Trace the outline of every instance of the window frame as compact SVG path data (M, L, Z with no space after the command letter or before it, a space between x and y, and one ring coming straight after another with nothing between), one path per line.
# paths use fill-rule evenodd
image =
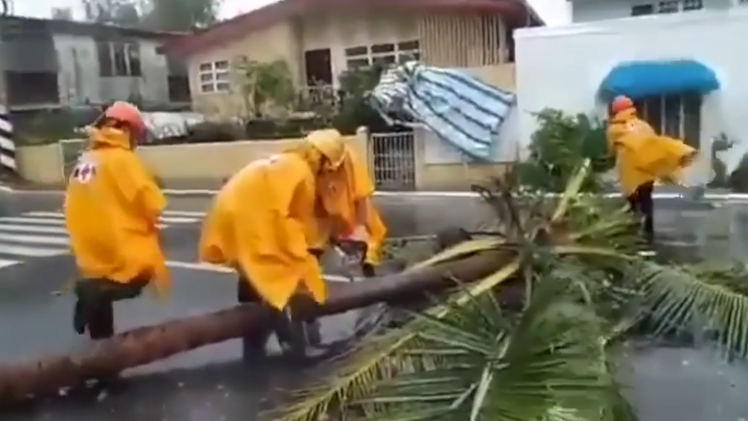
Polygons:
M99 67L99 76L104 78L115 77L142 77L142 63L140 57L140 44L136 41L103 41L97 43L97 56Z
M231 92L231 61L226 59L224 60L216 60L208 62L202 62L198 64L197 73L197 83L200 94L221 94Z
M630 9L630 16L634 17L639 16L643 16L663 14L668 14L688 12L702 10L704 9L704 0L658 0L650 2L634 4ZM740 1L744 1L748 2L748 0L738 0Z
M417 39L403 41L383 43L368 45L361 45L350 47L344 49L347 70L366 68L378 63L388 66L400 64L410 60L420 60L421 54L420 41Z
M636 102L639 116L650 124L656 133L681 139L691 146L698 149L701 145L702 106L703 100L701 95L694 93L649 97ZM677 115L671 115L674 108Z

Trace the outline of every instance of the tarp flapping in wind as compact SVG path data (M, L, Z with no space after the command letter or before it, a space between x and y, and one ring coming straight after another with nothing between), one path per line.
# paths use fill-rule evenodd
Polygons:
M493 160L492 151L503 123L516 103L516 97L514 93L501 90L485 83L461 70L437 68L423 65L417 62L409 62L385 72L371 95L373 105L388 123L412 126L423 126L471 158L479 160Z

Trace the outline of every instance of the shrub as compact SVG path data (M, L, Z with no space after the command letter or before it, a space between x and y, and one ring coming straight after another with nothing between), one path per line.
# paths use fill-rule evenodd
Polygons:
M591 169L582 186L582 191L595 192L603 190L604 186L601 175L613 168L614 161L608 152L604 123L583 114L569 115L559 110L546 109L537 114L539 128L532 137L529 160L517 164L514 174L520 184L534 190L562 192L582 159L587 158L591 160Z

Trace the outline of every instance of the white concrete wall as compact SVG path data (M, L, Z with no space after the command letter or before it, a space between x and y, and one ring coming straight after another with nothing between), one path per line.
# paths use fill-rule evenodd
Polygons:
M748 76L748 60L736 50L740 41L748 36L748 8L735 8L728 10L706 10L677 14L648 16L574 24L558 27L522 29L515 32L517 51L516 56L518 105L522 112L519 118L520 139L527 144L537 124L530 112L537 112L546 107L558 108L571 113L595 113L604 117L604 106L599 101L596 94L602 80L614 66L623 61L642 60L695 59L712 68L721 82L722 89L704 97L701 113L701 142L707 154L710 147L709 142L712 136L724 131L732 137L743 140L742 148L748 147Z

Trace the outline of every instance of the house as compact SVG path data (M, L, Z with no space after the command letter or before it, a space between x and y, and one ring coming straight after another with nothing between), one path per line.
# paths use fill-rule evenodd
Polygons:
M190 103L186 68L177 60L157 53L157 48L167 39L176 35L110 25L9 16L1 16L0 21L0 67L3 77L0 93L12 111L20 112L109 102L113 100L137 98L146 104Z
M640 113L659 133L681 138L710 155L712 139L722 131L737 139L748 139L745 98L748 93L748 64L737 51L734 43L748 33L748 2L743 0L613 0L608 1L572 0L572 23L565 26L525 29L516 32L518 107L531 112L550 106L572 112L593 113L607 119L607 105L614 95L628 95L638 103ZM537 126L530 113L523 113L519 124L522 139L528 139ZM725 161L728 168L734 168L742 154L732 154Z
M232 61L245 58L257 61L283 60L289 65L295 85L313 89L321 84L336 88L340 75L347 70L376 63L392 64L416 58L430 65L467 68L493 85L514 89L514 47L512 33L515 28L538 25L540 21L530 7L521 0L382 0L374 1L352 0L284 0L234 18L194 34L170 40L165 45L166 50L185 58L189 67L190 85L195 108L211 114L240 115L245 113L239 89L233 89Z

